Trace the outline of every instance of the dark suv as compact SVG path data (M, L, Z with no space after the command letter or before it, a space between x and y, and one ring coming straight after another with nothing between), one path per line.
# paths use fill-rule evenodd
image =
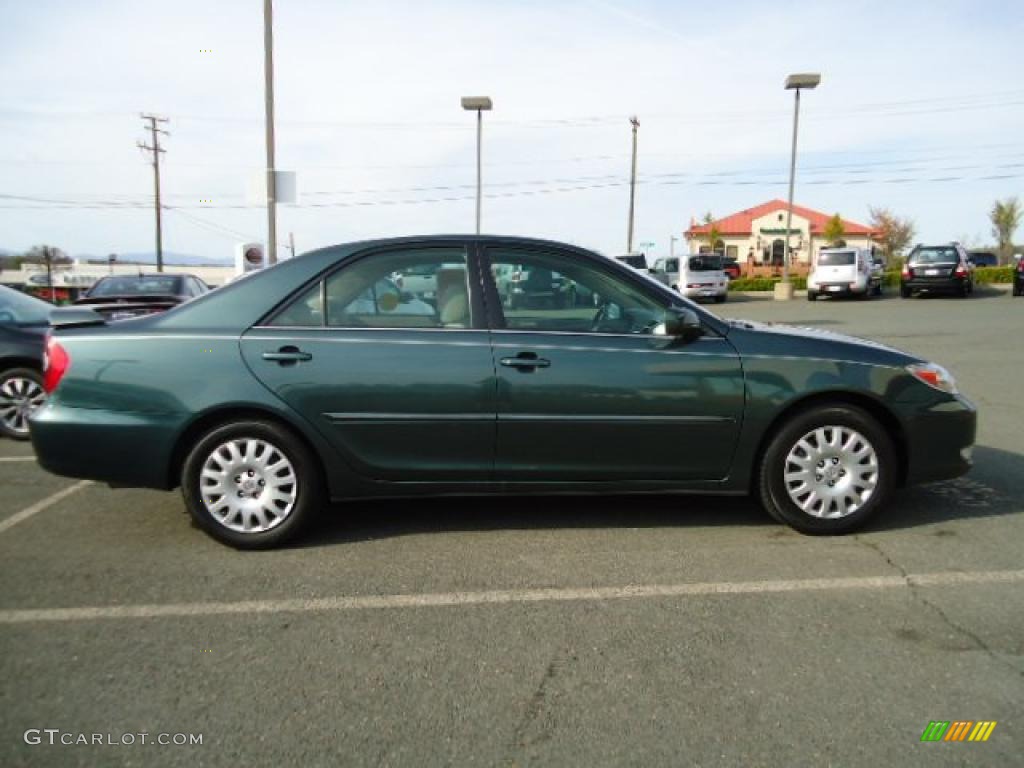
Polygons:
M970 295L973 291L973 265L966 250L957 243L945 245L927 246L918 245L911 252L903 268L901 276L901 297L910 298L914 292L951 292L963 297Z
M1019 255L1015 256L1013 281L1013 296L1020 296L1024 295L1024 259Z

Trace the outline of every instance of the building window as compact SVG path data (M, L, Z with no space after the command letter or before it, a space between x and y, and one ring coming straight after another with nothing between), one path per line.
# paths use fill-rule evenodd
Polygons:
M738 259L738 246L734 245L727 245L725 252L726 257L732 259Z

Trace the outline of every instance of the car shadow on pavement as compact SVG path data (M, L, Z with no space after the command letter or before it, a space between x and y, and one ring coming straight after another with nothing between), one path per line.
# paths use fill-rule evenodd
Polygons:
M974 452L974 466L968 474L956 479L902 489L893 498L888 509L867 522L865 529L871 531L895 530L975 518L995 517L1024 514L1024 455L985 446L976 446Z
M548 496L538 495L423 498L400 500L352 502L331 506L294 546L315 547L347 542L371 540L429 533L516 530L712 527L769 525L773 522L755 503L744 497L713 497L676 494L644 494L640 495L568 495Z
M752 527L776 525L752 497L703 496L680 494L644 494L640 495L544 496L531 495L422 498L350 502L330 507L294 547L303 548L421 534L468 531L533 530L567 529ZM868 531L900 530L964 519L1023 514L1024 456L980 445L975 450L975 467L968 475L954 480L898 490L888 506L865 525Z

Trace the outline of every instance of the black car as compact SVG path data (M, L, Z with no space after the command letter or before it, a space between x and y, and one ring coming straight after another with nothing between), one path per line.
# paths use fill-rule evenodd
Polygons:
M27 416L43 403L45 396L42 371L45 337L52 305L28 295L4 286L0 286L0 434L22 440L29 438Z
M970 253L970 261L977 267L994 267L998 266L998 258L995 253L975 251Z
M1017 255L1015 263L1013 286L1013 296L1020 296L1024 295L1024 259Z
M76 304L89 306L108 320L117 320L162 312L195 297L209 292L210 288L200 279L191 274L149 274L108 276L97 281Z
M908 298L916 292L945 292L967 297L972 293L974 288L973 273L974 266L970 261L967 251L956 243L945 245L926 246L918 245L912 250L902 270L901 279L901 297Z

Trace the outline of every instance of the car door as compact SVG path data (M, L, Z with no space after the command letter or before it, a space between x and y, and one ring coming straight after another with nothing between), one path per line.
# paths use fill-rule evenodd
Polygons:
M690 344L662 333L671 298L609 260L579 252L494 245L484 251L483 271L549 272L558 288L556 295L530 296L525 280L504 302L496 302L497 292L488 284L492 340L498 386L495 478L500 481L715 480L727 476L738 434L744 399L743 375L738 355L726 338L710 332Z
M241 340L244 359L259 379L327 438L358 473L371 478L393 481L418 480L486 481L492 472L495 435L495 400L494 369L474 265L469 262L464 245L454 244L438 247L395 247L350 258L329 275L304 288L293 300L264 323L248 331ZM404 276L428 271L436 277L436 293L428 298L415 296L398 288Z

